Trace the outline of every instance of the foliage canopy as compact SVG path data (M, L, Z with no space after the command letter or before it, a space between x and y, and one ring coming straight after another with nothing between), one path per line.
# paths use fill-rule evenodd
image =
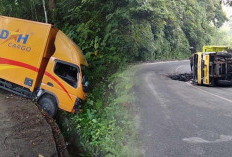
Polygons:
M126 0L119 0L115 1L97 0L47 0L47 5L49 17L49 22L60 28L81 47L93 66L106 65L105 69L113 66L118 67L120 63L127 61L142 61L158 59L177 58L185 55L189 53L189 47L193 47L197 50L201 49L202 45L209 43L215 31L214 27L220 27L227 19L222 10L220 1L216 0ZM44 21L44 12L41 0L10 0L0 0L0 14L39 21ZM49 6L53 3L53 9Z

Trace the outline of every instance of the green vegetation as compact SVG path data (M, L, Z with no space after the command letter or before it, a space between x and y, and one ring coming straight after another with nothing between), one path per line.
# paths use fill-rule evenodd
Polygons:
M128 63L140 61L148 61L187 58L190 54L189 48L193 47L197 50L201 50L203 45L211 43L217 43L219 39L217 35L224 36L217 30L227 19L218 0L114 0L45 0L48 16L48 22L53 24L62 30L80 46L84 53L90 65L87 70L87 74L92 83L93 89L85 106L83 113L73 116L67 115L76 131L79 132L82 146L93 155L97 156L101 154L104 155L126 156L130 155L129 146L136 147L130 144L136 139L136 133L134 127L134 119L130 112L133 108L133 100L129 95L132 84L125 81L115 81L115 78L119 77L124 78L120 73L116 73L119 69ZM42 0L0 0L0 14L45 22L45 19ZM137 153L136 148L133 153ZM127 83L122 86L123 82Z
M72 137L73 126L80 136L81 145L90 153L89 156L121 156L119 157L128 156L142 156L141 149L138 149L139 143L136 131L134 127L136 126L138 115L136 115L137 109L135 106L135 99L133 95L132 88L134 84L133 78L136 70L128 67L128 70L122 72L118 72L110 77L108 82L110 82L106 88L104 83L101 83L102 88L95 88L90 95L82 113L78 115L71 115L66 113L65 115L71 123L66 129L67 136L71 135ZM108 88L107 92L104 90Z
M232 47L232 31L229 31L221 29L219 31L215 32L215 37L213 38L212 39L210 43L212 45L223 45Z

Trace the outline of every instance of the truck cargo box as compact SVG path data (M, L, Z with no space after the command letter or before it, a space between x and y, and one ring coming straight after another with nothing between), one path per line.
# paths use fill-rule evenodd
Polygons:
M0 88L32 99L37 101L40 106L52 116L55 116L58 108L59 108L72 113L80 111L80 110L86 99L89 88L89 83L84 75L82 67L85 66L89 66L80 48L69 38L61 31L49 24L42 23L20 19L2 16L0 16Z
M54 41L56 30L51 27L53 25L36 22L8 17L0 16L0 78L30 89L31 93L36 87L38 87L41 79L47 64L48 60L55 50L54 45Z

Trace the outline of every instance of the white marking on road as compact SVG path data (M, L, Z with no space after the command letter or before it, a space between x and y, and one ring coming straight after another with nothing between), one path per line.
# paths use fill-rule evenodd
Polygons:
M210 141L205 140L199 137L192 137L188 138L184 138L183 141L189 143L210 143Z
M213 141L206 140L202 138L198 137L194 137L186 138L182 139L184 142L196 144L203 143L215 143L228 142L232 141L232 136L222 135L220 135L220 138Z
M183 67L184 66L186 65L180 65L182 66L178 66L175 70L175 73L177 73L179 69Z
M179 61L184 62L190 61L188 60L180 60L178 61L163 61L152 63L143 63L146 64L152 64L150 65L158 64L171 63L181 62Z
M188 82L185 83L188 84L188 85L197 89L201 91L216 97L229 102L232 103L232 100L230 99L225 98L216 94L211 93L202 89L198 87L194 86Z

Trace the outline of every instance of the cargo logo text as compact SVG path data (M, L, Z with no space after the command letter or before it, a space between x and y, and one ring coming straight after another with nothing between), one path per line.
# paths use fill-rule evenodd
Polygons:
M32 49L31 47L27 46L26 45L28 41L29 37L29 35L27 34L23 34L19 32L19 29L15 31L9 31L4 29L0 29L0 41L0 45L2 45L6 43L8 44L8 47L18 49L22 51L30 52ZM2 43L1 41L2 39L3 41Z

